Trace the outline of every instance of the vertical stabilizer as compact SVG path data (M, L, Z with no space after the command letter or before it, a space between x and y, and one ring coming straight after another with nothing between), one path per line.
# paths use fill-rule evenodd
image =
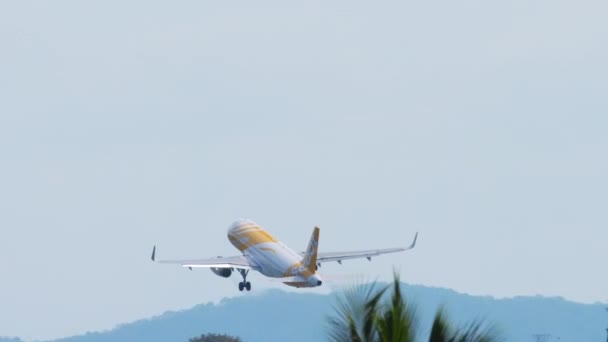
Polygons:
M319 227L315 227L305 253L302 261L302 265L309 271L314 274L316 271L317 255L319 236L320 231Z

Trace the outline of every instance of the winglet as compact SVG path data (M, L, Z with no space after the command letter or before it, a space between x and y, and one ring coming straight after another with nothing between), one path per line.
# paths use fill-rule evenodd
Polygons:
M409 247L406 248L406 250L413 249L415 247L417 239L418 233L417 231L414 238L414 239L412 243Z
M151 259L154 263L155 259L156 245L155 247L154 245L151 257Z

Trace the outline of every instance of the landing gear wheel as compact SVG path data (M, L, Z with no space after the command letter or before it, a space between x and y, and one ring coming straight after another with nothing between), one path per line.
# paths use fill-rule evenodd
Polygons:
M243 278L243 281L239 283L239 290L242 291L245 289L248 291L252 290L251 289L251 283L246 280L247 275L249 272L249 270L241 269L237 269Z

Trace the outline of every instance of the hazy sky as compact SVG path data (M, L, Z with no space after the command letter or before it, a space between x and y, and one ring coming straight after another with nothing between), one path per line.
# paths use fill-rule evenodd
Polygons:
M201 257L238 254L226 239L226 228L236 217L252 218L296 250L304 249L314 225L321 226L321 251L406 245L419 230L419 246L411 253L323 266L325 274L364 274L370 278L389 278L394 264L408 282L453 288L462 292L500 296L533 295L561 296L581 302L608 301L608 95L608 3L602 0L428 1L311 1L295 3L282 1L242 2L206 1L162 2L3 1L0 8L0 335L18 335L27 338L54 338L96 329L237 294L238 278L222 279L203 269L195 272L149 262L152 245L158 244L160 258ZM250 276L255 291L270 287L288 288L256 274ZM327 282L318 293L338 287Z

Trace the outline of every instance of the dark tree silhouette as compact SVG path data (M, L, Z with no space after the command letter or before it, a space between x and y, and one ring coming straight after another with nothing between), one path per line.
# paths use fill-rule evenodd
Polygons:
M223 334L217 334L211 333L209 334L204 334L198 337L191 338L188 342L242 342L242 341L239 337L235 337Z

